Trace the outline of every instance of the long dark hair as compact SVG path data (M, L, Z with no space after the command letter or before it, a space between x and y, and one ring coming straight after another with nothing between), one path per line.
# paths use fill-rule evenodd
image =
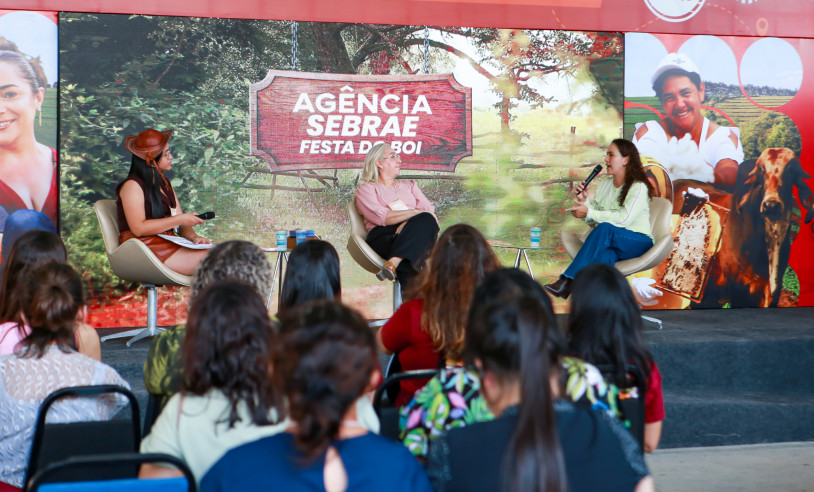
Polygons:
M39 358L44 355L48 346L54 344L65 353L76 349L75 333L79 311L84 305L84 296L82 280L77 272L70 265L50 260L31 269L22 281L23 285L23 313L32 331L21 343L26 349L22 351L21 356Z
M135 155L132 155L131 166L128 174L128 178L134 176L140 179L144 184L145 199L151 208L151 216L146 219L155 219L164 218L163 208L161 196L162 188L168 198L172 209L175 205L174 191L169 181L164 181L157 168L149 165L145 160Z
M32 230L21 235L13 244L5 262L0 283L0 322L16 322L22 335L23 323L21 315L24 304L23 298L25 291L22 281L34 266L50 261L65 262L67 257L66 249L60 237L53 233L40 230Z
M482 363L482 371L492 373L499 381L519 381L521 397L518 414L518 423L510 442L503 463L504 491L509 492L565 491L567 487L564 459L557 434L550 377L558 373L559 353L551 349L550 336L557 338L557 328L550 301L538 283L530 279L536 288L523 281L531 290L523 291L500 271L486 278L474 297L467 326L464 359L467 364ZM493 280L503 284L503 294L491 298L486 291L495 289L488 286Z
M230 408L227 420L230 428L239 420L238 406L242 402L246 404L253 423L260 426L272 423L269 415L272 409L280 408L280 401L271 383L272 359L274 336L270 320L264 302L250 285L234 280L216 281L196 295L190 308L183 345L184 373L184 392L201 396L213 389L221 390L229 400Z
M639 368L649 380L652 357L643 339L641 314L630 287L622 274L612 266L605 264L592 264L581 269L575 277L570 299L570 312L568 320L569 349L574 355L594 365L611 365L614 369L608 380L619 387L628 387L625 365L631 363Z
M323 300L314 302L283 312L280 321L282 340L275 361L274 379L278 387L282 388L287 398L290 418L296 423L295 444L308 460L324 453L330 444L338 435L343 417L359 396L363 394L378 363L374 335L363 318L353 310L335 301Z
M645 184L650 198L654 197L654 189L643 169L643 165L637 148L631 141L624 139L615 139L610 143L616 146L622 156L629 158L625 170L624 182L618 199L620 205L623 205L630 188L636 182L641 182Z
M282 290L280 304L278 310L281 312L287 309L306 302L321 299L339 299L341 292L340 265L338 253L330 243L320 240L310 240L295 247L289 257Z
M421 329L429 335L436 350L448 357L456 360L460 359L463 348L467 313L470 307L472 296L476 287L486 275L499 268L500 264L493 250L481 233L471 225L457 224L450 227L443 232L434 246L424 267L419 274L413 292L415 296L424 299L421 317Z

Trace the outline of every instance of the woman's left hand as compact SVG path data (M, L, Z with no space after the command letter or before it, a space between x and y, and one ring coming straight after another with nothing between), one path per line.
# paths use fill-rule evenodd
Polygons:
M195 244L211 244L211 240L207 238L199 236L195 236L191 241Z
M571 212L575 218L584 218L587 216L588 208L585 204L579 204L566 209L566 212Z

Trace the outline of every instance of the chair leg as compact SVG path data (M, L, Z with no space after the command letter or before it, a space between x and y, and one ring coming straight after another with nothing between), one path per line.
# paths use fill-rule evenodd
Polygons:
M658 325L658 329L661 330L663 329L663 324L661 320L656 318L644 315L640 315L643 320L648 321L654 323Z
M126 344L129 348L135 342L148 337L152 337L166 329L157 327L157 295L156 286L152 284L143 284L148 290L148 306L147 327L127 331L105 336L100 339L104 342L110 339L123 338L133 336Z
M393 281L393 286L394 291L393 296L393 310L394 312L399 308L402 303L402 296L400 283L398 279Z

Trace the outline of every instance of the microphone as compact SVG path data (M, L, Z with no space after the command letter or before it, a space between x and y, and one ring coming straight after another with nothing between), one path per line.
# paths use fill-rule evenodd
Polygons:
M582 190L584 191L590 183L602 170L602 165L597 165L585 180L582 185Z
M209 211L202 214L198 214L197 217L203 220L209 220L215 218L215 212L211 211Z

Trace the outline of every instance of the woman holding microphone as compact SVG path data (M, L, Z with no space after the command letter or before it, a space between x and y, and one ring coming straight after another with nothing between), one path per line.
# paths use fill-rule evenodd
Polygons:
M614 139L608 148L605 159L609 179L603 179L597 186L595 195L588 194L582 186L578 187L574 206L567 208L575 217L584 219L587 224L595 226L571 264L557 280L544 286L549 293L560 298L566 298L570 295L572 281L577 272L586 265L594 263L604 263L612 265L619 261L640 256L653 246L649 220L649 209L650 199L653 195L653 189L643 169L638 151L632 142L622 139Z
M400 280L402 292L406 292L408 285L422 267L429 252L436 240L439 230L437 219L434 214L434 207L427 199L414 181L397 181L401 163L400 156L386 143L380 143L373 146L366 156L361 176L362 184L356 192L356 205L364 220L368 233L366 241L378 255L388 259L377 276L381 280Z

